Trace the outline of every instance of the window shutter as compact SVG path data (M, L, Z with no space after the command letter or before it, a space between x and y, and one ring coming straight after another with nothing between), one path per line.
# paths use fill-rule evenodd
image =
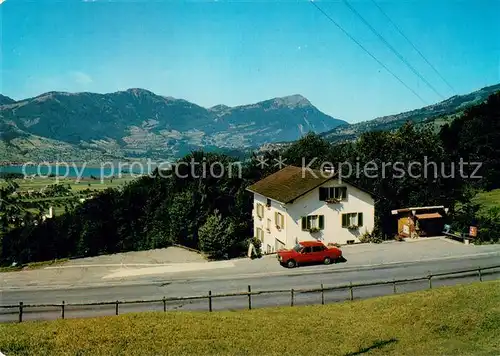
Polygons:
M302 217L302 230L306 230L307 228L307 224L306 217Z
M319 189L319 200L321 201L325 201L327 198L327 188L321 187Z
M324 229L324 217L323 215L319 215L319 229Z
M347 227L348 221L347 223L348 218L347 220L347 214L342 214L342 227Z
M279 226L278 216L278 212L275 212L274 216L275 220L275 225L278 226Z
M342 200L346 200L347 198L347 187L342 187L340 188L341 192L341 196Z
M358 213L358 226L363 226L363 213L359 212L361 213Z

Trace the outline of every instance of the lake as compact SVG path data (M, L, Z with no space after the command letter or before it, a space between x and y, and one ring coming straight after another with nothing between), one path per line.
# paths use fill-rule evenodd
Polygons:
M38 165L22 165L0 166L0 172L5 173L18 173L29 176L36 175L43 177L47 177L54 175L61 177L76 178L89 178L92 176L99 178L124 177L131 176L136 177L142 174L149 174L154 168L146 165L133 167L131 169L125 166L123 167L118 166L114 167L107 165L103 165L102 167L80 166L69 164L67 166L63 164L59 165L40 164Z

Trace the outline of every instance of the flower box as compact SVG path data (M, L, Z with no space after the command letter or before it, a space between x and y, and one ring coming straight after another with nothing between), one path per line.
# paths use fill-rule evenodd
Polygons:
M309 231L311 233L315 233L320 231L320 229L318 228L310 228Z
M355 225L352 225L348 226L349 231L350 230L354 230L359 228L359 226Z
M341 200L336 198L331 198L324 201L328 204L336 204L341 202Z

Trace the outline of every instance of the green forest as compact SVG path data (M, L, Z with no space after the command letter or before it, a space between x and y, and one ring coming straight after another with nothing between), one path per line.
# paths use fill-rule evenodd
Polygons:
M203 176L201 171L191 172L191 166L178 166L182 176L155 171L152 176L145 176L129 182L121 189L110 188L97 193L94 198L68 208L64 214L42 221L40 215L25 211L18 206L12 185L2 186L0 194L2 206L1 223L1 264L24 263L72 257L80 257L165 247L178 244L201 250L218 259L229 258L245 254L249 241L253 241L252 220L252 196L245 188L279 169L271 164L264 169L260 169L258 157L254 154L248 160L241 162L241 175L223 175L220 179L210 175ZM500 92L490 96L486 102L468 109L464 114L441 128L438 132L432 126L418 126L408 123L394 131L365 132L356 142L333 144L316 134L310 133L281 152L265 152L265 158L270 162L281 155L287 165L301 166L317 157L311 167L318 169L323 162L341 163L348 162L354 167L361 167L361 172L348 178L354 183L374 193L376 200L376 229L373 234L374 239L393 239L396 231L390 210L408 206L444 205L450 208L450 223L455 231L467 231L469 224L478 224L478 242L498 242L500 231L500 209L494 206L484 209L473 198L479 192L488 192L500 187ZM383 162L437 162L437 167L428 167L426 176L416 167L412 173L420 177L396 176L390 167L373 179L372 173L362 171L369 161L381 168ZM226 167L233 166L238 159L222 154L196 151L182 158L180 162L199 162L197 169L202 170L202 163L220 162ZM481 163L479 171L475 165L464 165L460 172L459 161Z

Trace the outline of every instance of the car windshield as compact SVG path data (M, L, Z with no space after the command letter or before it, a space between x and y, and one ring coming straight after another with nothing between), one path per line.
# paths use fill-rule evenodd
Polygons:
M303 246L299 244L296 244L293 248L293 250L297 251L295 252L300 252L302 250Z

